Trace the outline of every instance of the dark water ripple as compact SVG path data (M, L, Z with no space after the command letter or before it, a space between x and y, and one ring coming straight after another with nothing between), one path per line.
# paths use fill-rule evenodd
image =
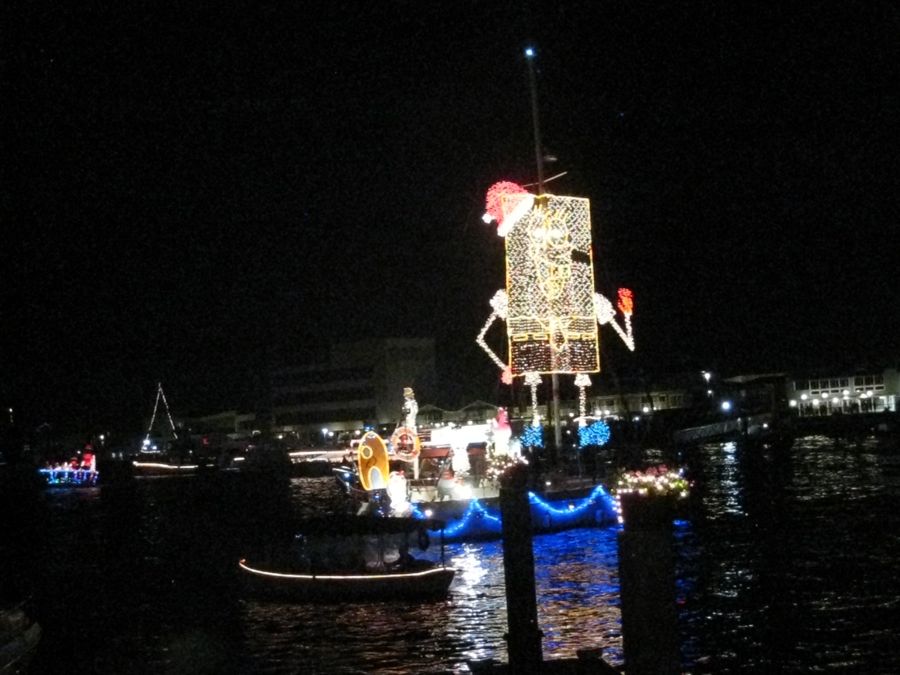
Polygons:
M263 480L213 481L182 479L139 482L131 488L58 491L46 495L46 527L35 538L44 637L33 671L52 673L465 673L467 659L508 659L504 639L507 621L501 545L497 542L447 545L447 563L458 570L448 600L420 604L307 605L255 601L242 595L234 561L285 532L284 512L308 513L341 508L332 480L307 479L281 483ZM897 446L868 441L839 445L823 437L801 439L787 456L779 456L726 444L710 444L686 458L697 481L689 520L676 525L677 597L684 669L696 673L900 672L900 650L894 644L894 627L900 608L900 574L895 573L900 547L900 456ZM602 648L608 662L622 662L615 528L572 531L535 537L536 584L545 658L571 657L582 647ZM426 553L438 557L437 545Z
M894 567L900 548L896 534L900 518L896 446L878 445L874 439L842 446L822 437L800 439L788 456L746 452L730 444L703 447L700 477L706 484L700 514L680 543L680 575L691 586L681 612L686 662L696 672L900 672L900 652L893 642L900 586Z

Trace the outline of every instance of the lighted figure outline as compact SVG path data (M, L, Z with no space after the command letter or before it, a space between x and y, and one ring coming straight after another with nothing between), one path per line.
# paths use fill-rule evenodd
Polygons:
M574 374L579 393L580 425L586 421L586 387L590 385L589 373L600 372L599 326L610 324L630 351L635 349L631 320L633 312L633 294L629 289L619 288L617 306L623 317L620 324L612 303L594 289L590 210L589 199L548 194L534 195L521 186L506 180L493 184L487 194L484 222L497 222L497 234L505 239L506 288L498 290L490 301L492 311L475 341L500 369L503 383L509 384L520 375L532 390L533 426L540 424L537 408L537 390L542 374ZM497 319L506 322L509 362L504 362L485 341L487 332Z

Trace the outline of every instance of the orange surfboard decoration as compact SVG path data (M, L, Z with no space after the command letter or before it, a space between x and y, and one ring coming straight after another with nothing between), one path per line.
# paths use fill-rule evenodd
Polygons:
M389 469L388 452L384 441L377 433L369 431L364 435L358 448L358 465L360 481L365 490L374 490L387 488Z

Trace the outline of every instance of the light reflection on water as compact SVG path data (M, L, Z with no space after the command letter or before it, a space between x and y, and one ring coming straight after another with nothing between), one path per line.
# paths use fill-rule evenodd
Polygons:
M892 615L900 608L900 581L893 570L900 551L900 540L894 534L900 524L900 495L897 478L898 449L896 442L884 444L873 439L840 443L824 437L799 438L790 452L782 454L759 448L710 444L700 448L695 459L699 501L690 527L680 535L677 546L683 662L695 672L806 672L824 670L843 672L900 672L900 654L894 644Z

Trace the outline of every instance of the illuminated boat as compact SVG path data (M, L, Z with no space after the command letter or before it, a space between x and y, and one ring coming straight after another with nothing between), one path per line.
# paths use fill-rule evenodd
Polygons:
M83 454L80 461L76 458L69 463L57 465L53 467L49 466L39 469L39 473L50 487L92 487L98 484L99 476L96 463L96 455L91 451Z
M431 544L430 531L440 536L444 523L431 519L338 516L304 521L298 524L294 542L283 550L259 560L243 558L238 563L249 592L253 594L302 601L339 602L370 600L429 600L446 596L455 574L454 570L444 566L443 543L441 539L440 562L417 558L409 554L409 541L411 537L420 549L427 550Z
M441 534L445 541L457 541L497 539L503 535L497 483L485 474L484 448L472 442L472 437L462 438L468 446L454 456L450 445L425 446L416 457L418 464L413 473L419 475L411 480L406 478L403 461L391 459L384 441L371 431L362 438L356 463L333 468L334 476L348 498L348 508L358 515L379 516L405 516L422 519L434 518L446 524ZM533 533L547 533L569 529L612 525L619 522L614 500L604 486L572 478L555 487L547 482L542 493L529 492ZM465 457L460 473L455 475L452 458Z
M99 476L99 472L93 469L87 468L79 468L64 467L60 468L43 468L38 470L46 481L47 485L51 487L92 487L98 484Z

